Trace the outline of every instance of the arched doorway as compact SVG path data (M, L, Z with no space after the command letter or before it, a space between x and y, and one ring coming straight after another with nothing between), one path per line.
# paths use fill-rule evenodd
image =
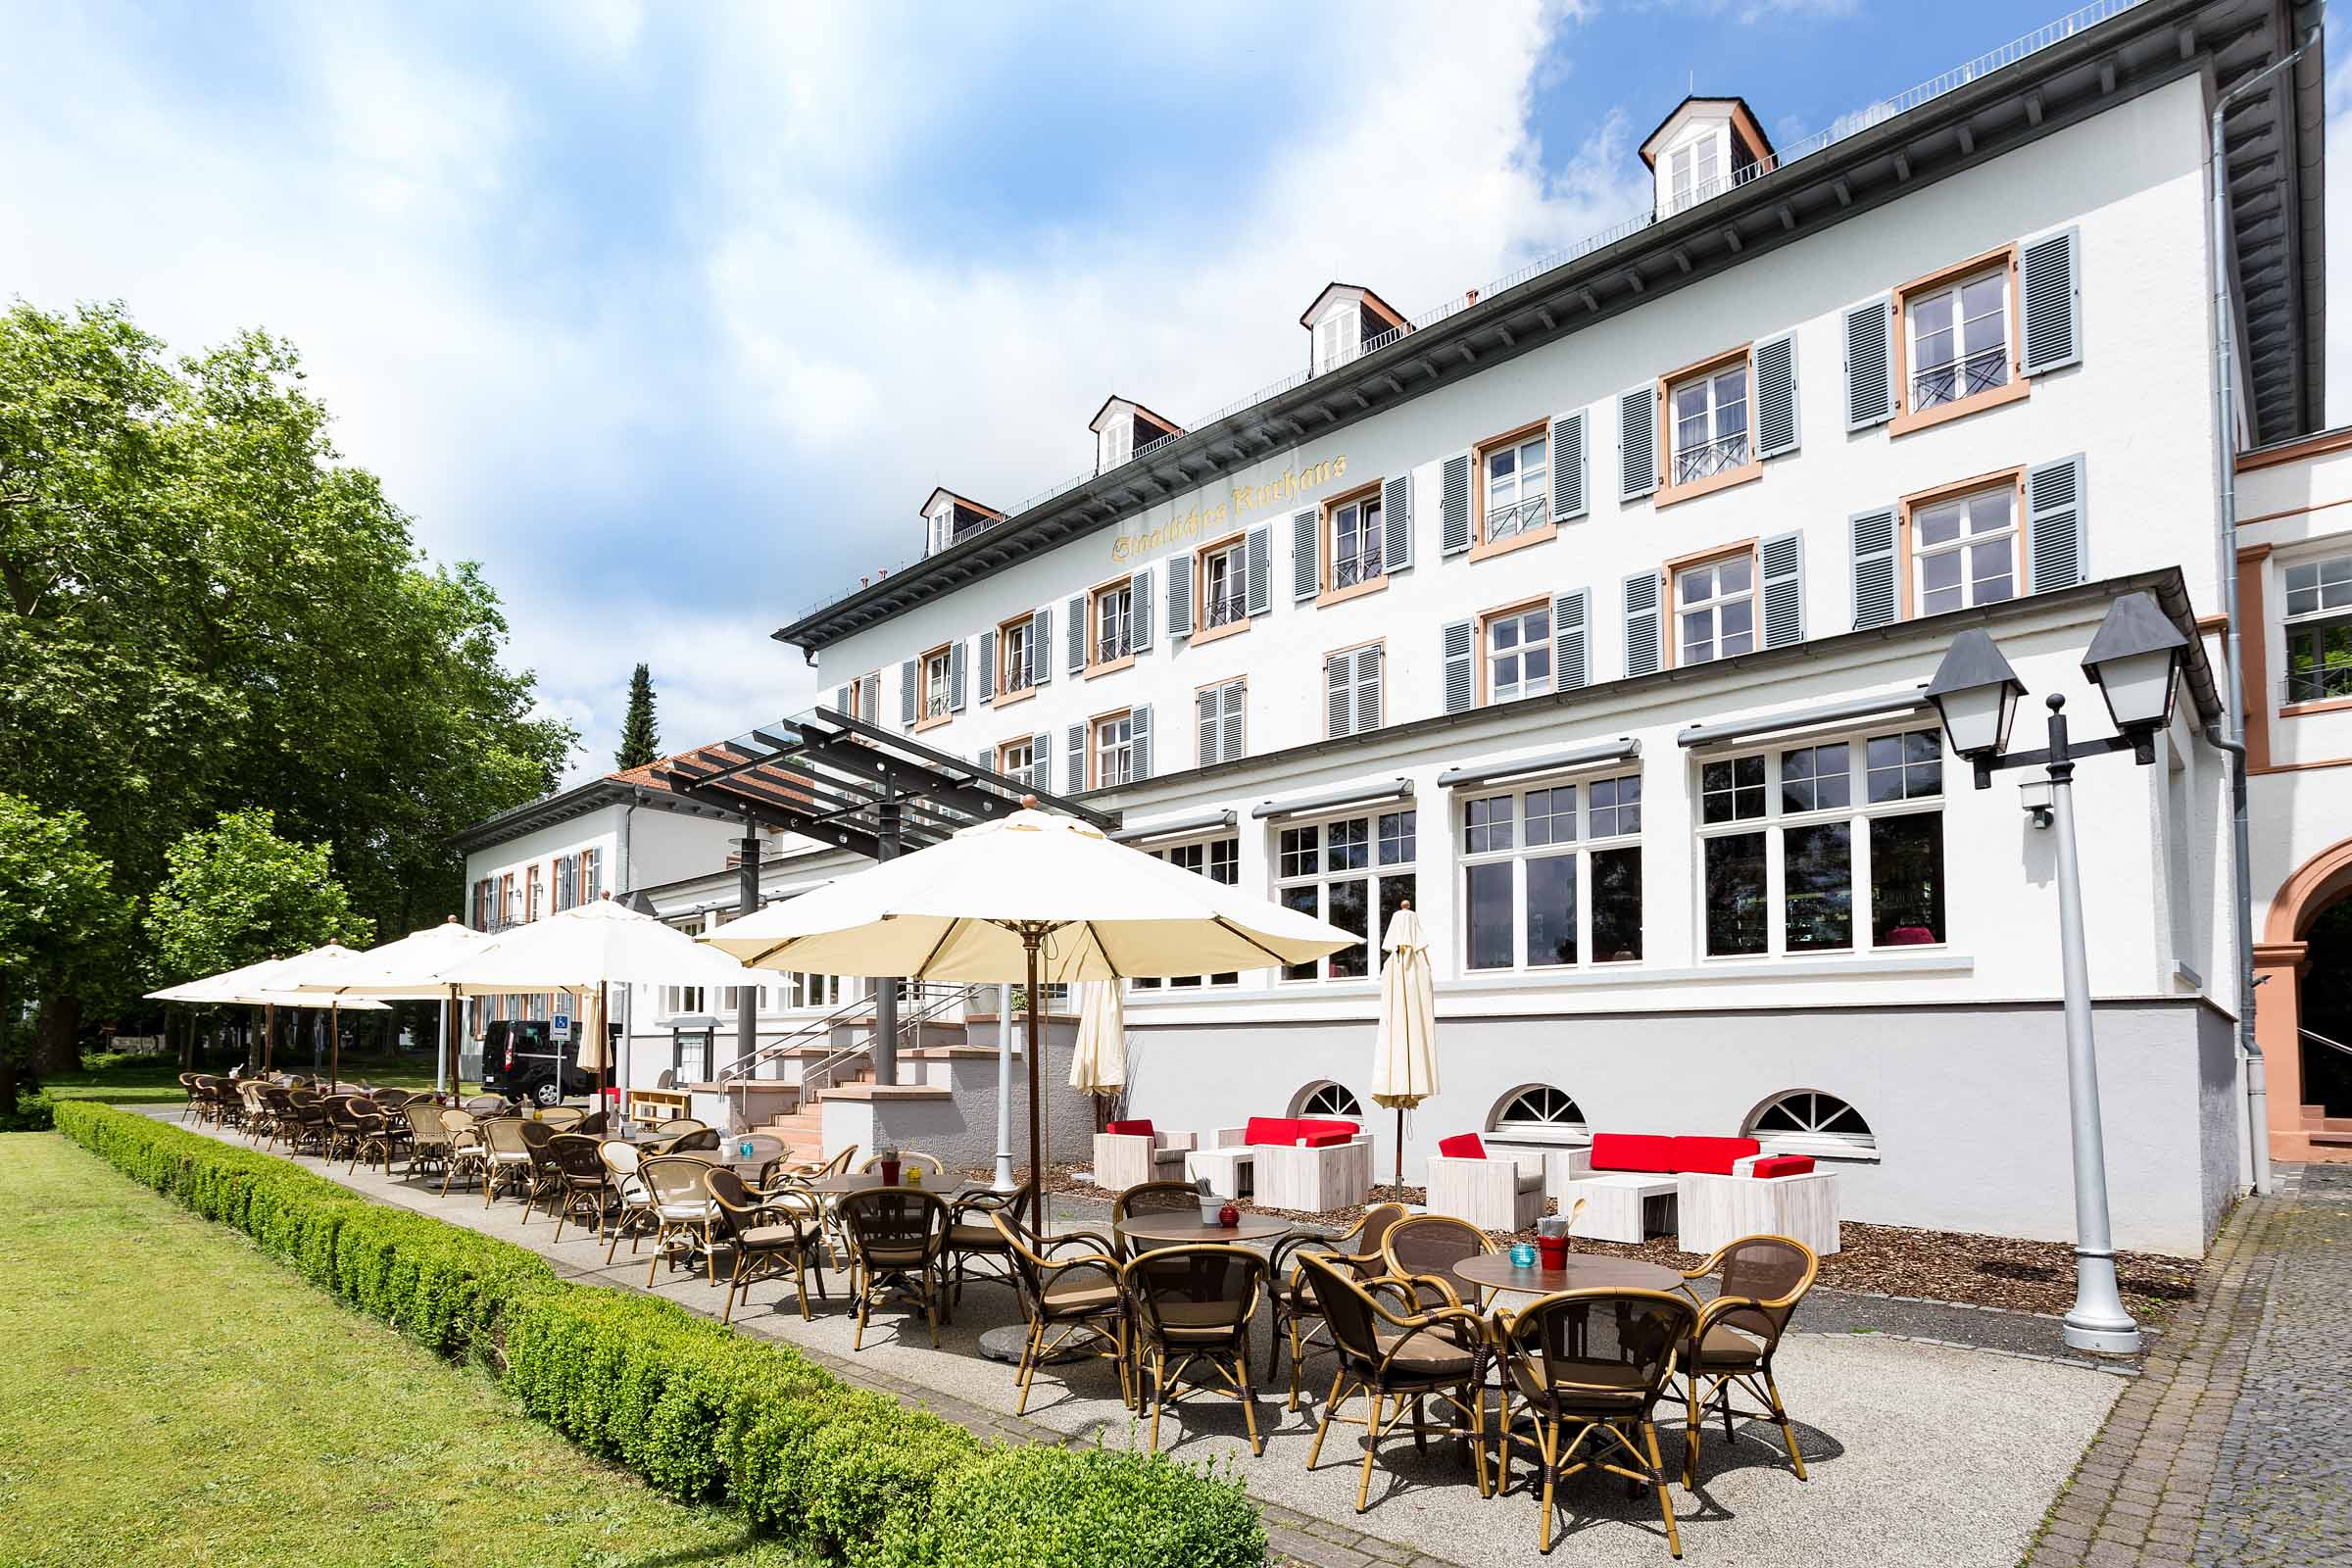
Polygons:
M2283 883L2270 906L2262 941L2256 946L2256 1032L2266 1059L2271 1149L2274 1159L2352 1160L2352 838L2315 856Z

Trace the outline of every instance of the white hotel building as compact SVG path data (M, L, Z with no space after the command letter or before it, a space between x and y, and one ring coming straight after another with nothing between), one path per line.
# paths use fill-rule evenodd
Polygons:
M922 508L926 554L779 630L818 670L827 705L1116 816L1140 847L1367 934L1367 944L1302 969L1131 986L1129 1115L1198 1130L1302 1110L1366 1114L1387 1169L1393 1123L1367 1097L1381 924L1409 898L1436 938L1443 1091L1409 1124L1406 1165L1462 1130L1503 1145L1576 1145L1597 1130L1752 1135L1836 1163L1847 1218L2048 1238L2073 1234L2053 847L2005 772L1982 792L1947 755L1921 689L1958 630L1985 628L2035 697L2064 694L2080 738L2108 732L2081 661L2111 601L2146 589L2194 644L2155 766L2096 757L2076 777L2117 1243L2194 1253L2250 1170L2248 1070L2239 1036L2228 693L2242 694L2251 771L2253 919L2274 1152L2325 1154L2341 1100L2296 996L2352 956L2315 928L2352 880L2352 437L2323 431L2322 115L2317 52L2246 94L2223 119L2227 250L2217 264L2208 131L2218 95L2291 51L2319 9L2278 0L2147 0L2094 10L1881 108L1861 129L1776 151L1741 99L1688 99L1646 143L1656 210L1570 255L1409 319L1365 285L1331 283L1302 316L1301 371L1235 411L1189 427L1115 396L1094 416L1095 471L1010 514L941 489ZM604 813L696 808L649 781L610 779L471 830L472 877L493 885ZM707 819L611 885L683 920L736 907L735 825ZM782 898L860 863L801 839L770 849L760 895ZM763 1040L782 1039L835 997L797 979L746 999ZM2216 439L2216 271L2238 336L2234 451ZM653 1084L666 1010L717 999L636 998L632 1082ZM2243 576L2228 602L2216 494L2235 470Z

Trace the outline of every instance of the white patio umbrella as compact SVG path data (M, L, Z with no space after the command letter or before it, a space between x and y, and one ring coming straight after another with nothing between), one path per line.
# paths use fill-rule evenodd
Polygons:
M1116 981L1090 981L1083 986L1078 1028L1068 1086L1090 1095L1112 1095L1125 1085L1125 1056L1122 989Z
M1026 808L732 922L699 939L760 969L973 982L1027 981L1027 1055L1031 1171L1042 1174L1042 984L1252 969L1305 962L1355 944L1361 937L1119 845L1097 827L1064 815Z
M264 1009L265 1025L262 1070L269 1069L274 1035L274 1011L278 1006L317 1007L321 999L296 990L305 977L360 955L356 951L331 942L289 958L268 959L149 994L149 1000L258 1006ZM330 1088L339 1070L339 1010L329 1003L335 1063L330 1066ZM354 1001L355 1009L382 1010L380 1004Z
M458 1081L457 1027L458 992L442 978L443 971L492 939L486 934L461 924L453 914L439 925L427 927L318 969L296 989L330 994L340 999L372 998L382 1001L431 1001L441 1004L441 1025L436 1075L444 1087L454 1092Z
M1400 1193L1405 1112L1439 1091L1435 1044L1434 986L1426 935L1416 912L1407 905L1392 917L1383 940L1384 953L1371 1093L1374 1102L1397 1111L1397 1128L1395 1166L1395 1184Z

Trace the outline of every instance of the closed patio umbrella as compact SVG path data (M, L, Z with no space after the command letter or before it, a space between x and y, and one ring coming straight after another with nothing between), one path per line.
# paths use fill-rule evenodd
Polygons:
M1401 1201L1401 1170L1405 1112L1439 1091L1435 1045L1434 987L1426 935L1416 912L1407 905L1393 915L1383 941L1384 952L1371 1094L1375 1102L1397 1112L1395 1181Z
M1123 1004L1120 983L1113 981L1089 981L1082 988L1078 1029L1069 1079L1069 1087L1091 1095L1113 1095L1125 1085L1125 1057Z

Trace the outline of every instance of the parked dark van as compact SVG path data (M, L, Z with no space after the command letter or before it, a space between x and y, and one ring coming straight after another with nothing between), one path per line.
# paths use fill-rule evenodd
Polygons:
M551 1038L551 1026L546 1020L495 1020L487 1024L483 1042L482 1079L484 1091L549 1107L568 1098L589 1096L595 1089L595 1074L578 1066L578 1036L558 1046Z

